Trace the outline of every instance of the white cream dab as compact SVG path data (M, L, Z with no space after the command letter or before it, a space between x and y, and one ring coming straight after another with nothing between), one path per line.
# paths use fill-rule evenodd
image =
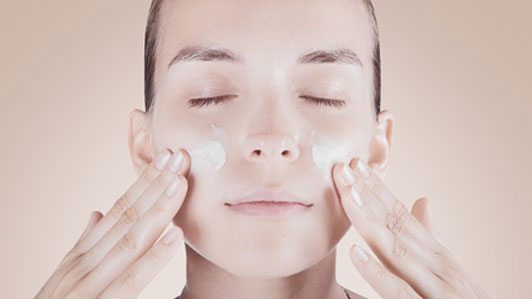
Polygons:
M311 134L312 154L313 160L316 166L324 172L324 178L326 179L330 178L331 173L331 169L334 164L338 162L348 163L349 157L349 149L345 146L338 145L331 142L327 139L323 138L320 138L325 140L318 143L314 142L315 130Z
M208 140L203 142L199 147L191 151L190 151L192 167L196 168L197 167L203 169L208 168L218 170L226 163L226 152L223 145L220 141L214 140ZM227 134L213 124L211 124L211 128L216 136L215 137L222 138L227 141Z
M191 162L195 167L204 168L213 168L216 170L220 169L226 162L226 155L225 150L222 144L218 141L210 140L205 142L198 148L191 151Z

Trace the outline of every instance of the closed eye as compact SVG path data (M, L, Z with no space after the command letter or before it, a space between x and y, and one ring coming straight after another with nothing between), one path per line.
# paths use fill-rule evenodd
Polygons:
M212 104L218 104L227 100L229 100L237 96L233 95L223 95L225 96L220 96L205 98L197 98L189 100L189 107L196 107L200 108ZM345 101L341 100L321 98L309 96L301 96L299 97L307 100L319 106L321 105L334 107L340 109L346 105Z
M300 96L300 98L306 99L313 103L314 103L319 106L319 105L332 106L336 108L340 109L346 105L346 102L342 100L330 99L322 98L307 96Z
M200 107L206 106L212 103L216 104L215 105L220 103L233 97L235 97L235 95L225 95L223 96L219 96L206 98L202 98L190 99L189 102L189 106L190 108L195 107L202 108Z

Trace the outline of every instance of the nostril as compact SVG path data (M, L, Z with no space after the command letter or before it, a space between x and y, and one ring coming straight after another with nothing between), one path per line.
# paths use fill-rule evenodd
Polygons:
M283 156L288 157L290 156L290 152L288 150L284 150L282 153Z
M261 154L261 150L254 150L253 153L254 156L260 156Z

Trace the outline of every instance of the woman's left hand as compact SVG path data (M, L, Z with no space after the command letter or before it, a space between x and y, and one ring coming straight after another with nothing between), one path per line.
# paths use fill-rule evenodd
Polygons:
M384 185L380 178L359 158L354 158L348 166L343 163L334 164L333 179L346 214L352 223L382 263L382 265L363 250L360 246L354 245L350 248L350 257L355 266L376 292L385 298L490 298L487 294L464 270L457 262L450 252L442 243L441 238L428 214L427 202L426 198L420 198L414 203L411 215L408 210Z

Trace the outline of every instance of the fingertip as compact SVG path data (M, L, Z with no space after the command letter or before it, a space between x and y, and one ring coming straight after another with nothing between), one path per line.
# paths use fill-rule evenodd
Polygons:
M175 227L170 228L168 231L164 236L162 240L162 243L165 245L170 245L176 243L176 241L180 239L182 235L182 231L179 228Z
M96 221L95 219L96 223L100 221L104 216L103 213L102 213L99 211L93 211L93 215L94 213L93 217L95 217Z
M365 250L362 247L355 244L353 244L350 249L350 254L352 259L357 261L360 262L364 263L368 262L369 258L369 256Z
M356 166L359 163L357 162L361 159L358 157L353 158L350 162L349 165L349 167L353 170L355 170Z
M184 158L183 161L184 164L181 171L180 171L184 176L188 176L189 170L190 172L191 161L191 157L187 150L184 148L180 148L176 151L180 151Z
M89 219L79 239L83 239L101 218L98 215L99 212L97 211L91 211L91 213L89 217Z
M188 179L183 175L178 175L179 185L179 190L188 190Z

